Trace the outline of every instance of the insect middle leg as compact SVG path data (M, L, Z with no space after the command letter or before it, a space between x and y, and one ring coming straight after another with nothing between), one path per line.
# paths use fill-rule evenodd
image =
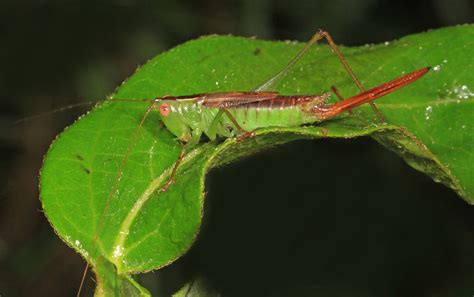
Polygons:
M254 132L252 131L248 131L242 128L235 118L230 112L227 108L222 108L223 112L225 113L235 126L241 133L236 140L240 142L250 137L254 136Z

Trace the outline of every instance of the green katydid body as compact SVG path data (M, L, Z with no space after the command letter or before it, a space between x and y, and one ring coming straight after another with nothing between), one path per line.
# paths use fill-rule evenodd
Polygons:
M232 137L239 133L239 129L246 131L252 131L259 128L268 127L280 127L297 126L321 120L310 111L322 105L326 99L330 97L330 92L321 95L301 96L281 96L275 92L231 92L227 93L202 94L172 98L166 98L155 102L159 107L161 118L168 129L182 141L191 146L197 143L203 133L213 141L217 136L226 137ZM235 122L222 110L228 110ZM240 127L236 127L236 121Z
M428 72L428 66L358 94L348 99L332 105L324 104L332 93L325 93L318 95L300 95L286 96L280 95L276 92L229 92L225 93L201 94L186 96L158 98L154 100L152 108L159 110L163 122L169 131L190 148L198 143L203 133L213 141L217 136L232 137L242 132L247 132L266 127L290 127L319 122L335 116L343 112L386 95L416 80Z

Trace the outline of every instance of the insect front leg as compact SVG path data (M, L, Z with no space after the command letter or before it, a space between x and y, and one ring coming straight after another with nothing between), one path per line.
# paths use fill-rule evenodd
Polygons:
M173 183L178 169L187 151L191 149L198 144L202 134L201 130L195 128L192 132L192 136L190 140L186 143L181 141L180 142L182 148L179 154L177 159L174 164L170 175L168 179L164 185L156 191L159 193L162 193L166 191L172 184Z
M176 161L173 166L170 176L166 182L161 188L157 190L158 193L162 193L166 191L171 185L174 181L176 174L177 170L183 159L185 155L186 149L186 144L185 144L181 142L182 149L181 150Z

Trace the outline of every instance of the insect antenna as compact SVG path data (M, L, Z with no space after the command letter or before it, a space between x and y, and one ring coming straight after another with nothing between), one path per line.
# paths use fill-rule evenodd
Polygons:
M136 100L130 99L110 99L108 100L94 100L83 102L76 103L65 106L47 111L32 115L24 117L20 119L13 121L12 125L14 126L23 124L24 123L34 121L46 117L62 112L82 107L86 107L101 103L114 101L125 102L150 102L153 100L145 99Z
M86 102L82 102L69 105L58 108L44 112L24 117L13 122L12 125L19 125L28 122L32 121L45 117L53 115L57 113L63 112L69 110L91 105L96 104L101 101L88 101Z
M128 159L132 149L137 140L145 121L151 112L155 107L155 100L150 100L146 99L142 100L115 99L110 100L111 101L138 102L150 102L150 106L148 107L141 120L138 126L135 130L129 143L126 151L121 161L119 169L116 176L112 187L108 194L104 209L101 214L99 220L96 233L95 234L92 246L94 247L98 240L103 227L104 226L105 218L109 209L110 203L119 183L119 181L123 173L124 167ZM79 297L85 281L87 274L89 266L86 260L86 263L81 280L76 296ZM100 261L100 257L96 266Z

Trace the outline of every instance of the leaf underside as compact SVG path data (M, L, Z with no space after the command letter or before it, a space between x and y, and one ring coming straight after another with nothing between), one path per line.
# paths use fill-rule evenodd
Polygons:
M203 143L185 157L169 190L160 194L156 192L166 181L181 149L179 142L160 124L158 115L154 113L147 119L131 151L102 221L108 198L131 138L147 107L148 103L105 102L66 129L55 141L48 152L41 174L41 197L45 213L59 236L82 255L94 268L98 277L98 295L147 295L146 291L131 279L128 275L160 268L174 261L189 249L197 235L201 221L204 195L204 179L207 171L273 146L299 139L371 137L398 154L411 166L450 187L467 203L474 204L474 180L472 172L474 142L473 138L474 66L465 60L474 55L474 26L465 25L437 30L410 36L385 44L340 49L365 87L371 87L425 66L433 66L432 70L417 82L378 101L377 105L386 119L387 124L380 124L368 106L355 109L352 116L344 115L318 125L282 128L267 128L256 131L256 136L241 142L231 139ZM231 36L209 36L188 42L156 57L143 66L116 91L114 98L141 99L172 95L187 95L196 93L252 90L282 68L302 47L302 43L264 41ZM334 84L345 97L357 94L357 90L328 46L318 44L286 76L276 90L283 94L318 94L326 91Z

